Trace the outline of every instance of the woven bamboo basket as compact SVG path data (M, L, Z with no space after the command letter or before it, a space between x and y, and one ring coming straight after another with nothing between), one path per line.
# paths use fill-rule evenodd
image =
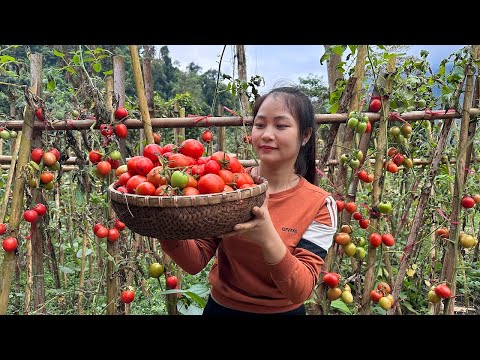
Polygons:
M222 193L187 196L144 196L133 194L121 193L114 189L113 184L108 187L112 206L117 216L129 229L138 234L163 240L180 240L196 238L204 238L216 236L230 232L236 224L245 222L253 218L251 210L254 206L261 206L265 200L268 183L265 178L253 176L256 186L249 188Z

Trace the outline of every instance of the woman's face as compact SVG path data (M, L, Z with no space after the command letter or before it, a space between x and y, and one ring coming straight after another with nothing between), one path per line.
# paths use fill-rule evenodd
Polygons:
M264 101L260 107L253 123L252 134L252 145L258 157L262 163L293 166L298 155L301 144L299 140L299 128L298 123L286 106L285 101L282 97L268 96Z

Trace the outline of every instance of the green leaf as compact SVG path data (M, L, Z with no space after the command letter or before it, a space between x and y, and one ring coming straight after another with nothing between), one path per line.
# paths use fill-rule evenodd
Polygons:
M66 70L71 73L74 74L76 74L76 72L73 68L69 67L65 67L65 71Z
M107 70L109 71L104 71L103 74L105 75L109 75L113 74L113 70Z
M338 102L334 103L330 106L330 107L328 111L332 114L337 113L339 104L338 103Z
M40 167L39 166L36 162L32 160L32 161L29 162L29 165L36 169L38 171L40 171Z
M202 309L198 307L193 304L187 305L181 302L178 302L177 305L177 310L183 315L202 315L203 311Z
M102 66L101 68L101 64L100 62L96 62L93 66L93 70L98 73L99 71L100 73Z
M420 313L415 310L412 305L408 302L404 301L405 302L402 302L403 307L404 306L413 313L419 315Z
M203 308L204 308L206 304L206 300L202 298L196 294L190 291L186 291L184 294L189 297L195 301Z
M344 302L340 300L335 300L331 302L331 307L335 308L344 313L350 315L352 315L352 312Z
M341 56L345 50L346 48L346 46L342 45L336 45L331 48L333 52L337 55Z
M85 256L91 255L90 254L94 251L92 249L88 248L87 248L85 252ZM76 255L78 259L82 257L82 249L79 249Z
M54 49L54 54L55 56L63 58L65 55L64 53L57 51L59 50Z
M56 85L55 80L51 79L53 80L50 80L47 84L47 88L49 91L53 91L55 89Z
M78 54L75 54L72 59L72 62L77 65L81 64L80 63L80 58Z
M59 267L58 267L60 271L68 274L74 273L74 269L73 271L71 268L64 266L59 265Z
M15 58L11 56L6 55L2 55L1 57L0 55L0 63L15 62L16 62Z

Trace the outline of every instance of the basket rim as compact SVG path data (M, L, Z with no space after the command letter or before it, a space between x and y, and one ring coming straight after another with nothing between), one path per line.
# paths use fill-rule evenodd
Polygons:
M268 182L266 178L259 176L252 176L257 186L244 189L238 189L233 191L210 194L188 195L161 196L151 195L141 195L126 193L122 193L113 188L114 183L110 184L108 188L111 201L128 205L147 207L191 207L218 204L233 201L238 201L263 194L268 190Z

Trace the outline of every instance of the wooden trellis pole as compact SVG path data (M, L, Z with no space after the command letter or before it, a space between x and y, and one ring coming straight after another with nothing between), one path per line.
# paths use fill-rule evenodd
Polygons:
M145 93L145 89L144 84L138 51L138 47L135 45L129 45L131 55L132 65L132 69L134 76L138 99L142 119L143 129L144 129L147 142L147 144L153 144L154 142L152 127Z
M388 118L382 117L380 120L377 142L377 151L375 164L373 188L372 193L372 205L376 207L381 200L382 187L381 180L383 177L384 170L383 163L384 156L386 155L387 137L387 128ZM361 314L366 315L370 314L370 291L373 289L376 254L376 248L369 244L367 258L363 293L360 311ZM387 67L387 74L393 74L395 69L396 58L395 56L389 59ZM393 78L390 76L386 79L385 92L388 96L391 93L393 84ZM379 220L372 217L369 229L377 229ZM388 115L389 111L389 101L383 103L383 113ZM375 231L370 230L367 235L369 235Z
M458 240L461 227L459 223L460 213L462 209L461 204L461 199L463 196L466 173L466 160L468 140L468 132L470 116L468 110L472 102L473 96L473 86L475 71L473 64L467 64L465 71L466 76L462 118L461 121L458 146L458 156L454 184L454 191L452 207L452 212L450 218L450 232L449 241L446 246L446 252L444 258L440 282L445 282L450 288L453 296L455 296L456 290L456 272L457 268L456 263L458 256ZM444 314L453 314L455 301L454 297L444 300ZM473 45L473 52L478 60L479 49L479 45Z
M20 176L20 172L17 172L12 195L11 212L9 221L10 235L18 238L19 233L18 228L22 217L24 204L24 196L25 178ZM27 164L30 158L30 152L31 140L33 135L34 125L34 108L33 110L27 102L25 112L22 130L23 135L21 141L17 163L18 170ZM7 313L8 302L15 263L15 252L4 252L3 273L0 296L0 316ZM36 64L41 64L43 55L36 53L31 55L32 68ZM31 78L32 85L29 91L35 94L41 81L35 80Z

